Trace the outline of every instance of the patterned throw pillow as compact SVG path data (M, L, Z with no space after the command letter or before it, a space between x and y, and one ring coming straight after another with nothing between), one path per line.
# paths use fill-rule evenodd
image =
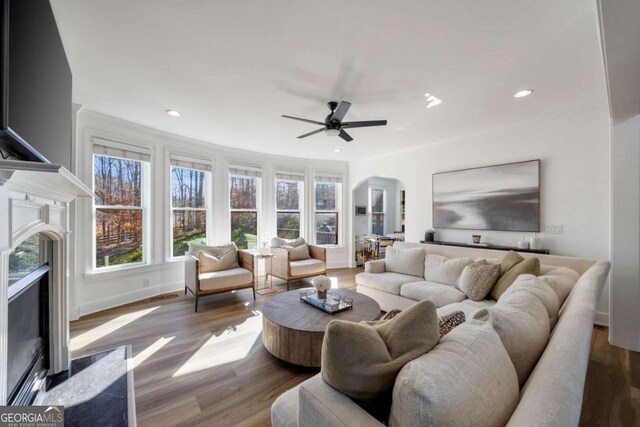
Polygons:
M397 309L393 309L386 313L380 320L387 320L391 319L401 312L401 310Z
M455 311L439 318L439 324L440 336L442 337L444 336L456 327L464 323L465 321L465 316L464 312L460 311Z
M499 279L501 270L500 265L490 264L485 259L466 266L460 278L459 289L466 294L468 298L474 301L484 300Z

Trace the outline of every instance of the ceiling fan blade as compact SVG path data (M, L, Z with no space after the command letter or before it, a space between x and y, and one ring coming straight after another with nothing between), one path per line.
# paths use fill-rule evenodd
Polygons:
M325 130L324 126L323 128L318 129L308 133L302 135L297 137L299 139L307 137L323 131Z
M347 128L367 127L376 126L384 126L387 124L387 120L372 120L370 121L356 121L352 122L342 123L342 127Z
M353 138L345 131L341 129L339 135L337 135L346 141L349 142L353 140Z
M301 118L286 115L282 115L282 117L295 120L301 121L305 122L319 125L324 126L325 124L325 123L317 121Z
M346 101L341 101L334 112L330 120L333 121L333 120L342 121L349 109L351 105L351 103Z

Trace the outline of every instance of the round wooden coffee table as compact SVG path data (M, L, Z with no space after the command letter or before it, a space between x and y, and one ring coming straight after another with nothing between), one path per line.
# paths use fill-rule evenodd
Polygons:
M264 345L269 352L279 359L298 365L313 367L320 367L322 342L327 324L333 319L337 319L356 322L375 320L380 314L380 307L376 301L365 295L346 289L332 289L331 291L352 299L354 308L333 314L328 314L300 300L300 289L273 296L263 307L263 326L262 337Z

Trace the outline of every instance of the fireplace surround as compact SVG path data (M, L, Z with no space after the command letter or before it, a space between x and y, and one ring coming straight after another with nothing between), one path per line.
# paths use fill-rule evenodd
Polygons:
M47 238L50 242L51 253L48 277L49 305L48 309L49 325L47 333L48 347L48 375L67 370L69 365L68 292L71 278L68 269L69 261L73 254L69 253L71 226L69 222L69 215L72 203L78 197L92 197L91 191L66 169L59 165L24 161L0 160L0 406L9 402L9 368L8 364L9 344L8 333L9 311L9 256L23 241L37 233Z

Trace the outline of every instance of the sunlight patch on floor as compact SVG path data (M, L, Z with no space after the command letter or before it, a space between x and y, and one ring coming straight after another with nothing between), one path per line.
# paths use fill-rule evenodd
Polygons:
M212 335L173 375L173 377L189 374L244 359L249 353L255 342L258 338L262 330L262 314L258 311L253 311L254 316L248 318L241 324L227 327L223 332L217 335Z
M174 336L168 338L162 337L146 348L135 356L132 361L132 368L135 369L150 357L176 337Z
M340 288L338 278L336 277L329 277L331 281L331 289L336 289Z
M158 306L122 315L96 327L75 337L70 340L70 349L73 351L81 349L127 325L148 314L159 308Z

